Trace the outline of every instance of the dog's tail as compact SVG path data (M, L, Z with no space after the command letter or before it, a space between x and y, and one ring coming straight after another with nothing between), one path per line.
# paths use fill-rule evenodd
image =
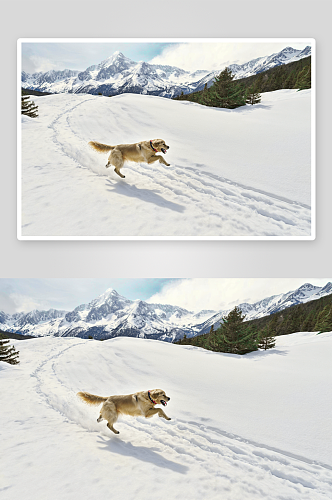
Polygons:
M107 397L102 397L90 394L91 393L85 392L78 392L77 395L79 397L86 403L90 405L100 405L100 404L108 399Z
M90 144L88 145L97 151L97 152L101 153L105 153L109 151L114 149L115 146L106 145L95 141L91 141L87 144Z

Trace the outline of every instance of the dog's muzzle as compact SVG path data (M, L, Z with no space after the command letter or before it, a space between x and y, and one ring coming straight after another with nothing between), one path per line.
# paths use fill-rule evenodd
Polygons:
M162 154L166 154L167 150L163 148L161 148L161 151L164 153ZM169 149L168 145L167 148L168 149Z
M160 400L162 405L165 406L167 406L167 402L164 400ZM168 398L168 402L170 399L171 398Z

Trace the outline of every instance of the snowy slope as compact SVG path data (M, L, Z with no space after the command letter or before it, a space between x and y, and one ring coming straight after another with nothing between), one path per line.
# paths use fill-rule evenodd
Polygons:
M139 300L132 301L120 295L114 290L110 288L88 304L81 304L72 311L60 311L52 309L48 311L39 311L35 310L28 313L17 313L10 315L0 311L0 326L2 330L37 336L53 335L58 336L87 338L91 336L95 339L102 339L123 336L146 338L167 341L173 341L180 338L185 334L189 337L209 331L212 324L217 328L225 315L231 310L229 309L216 312L211 310L194 313L179 307L167 304L154 304ZM323 288L306 283L296 290L266 298L253 304L242 303L238 306L246 316L246 320L254 319L269 315L294 305L318 299L332 293L332 283L328 282Z
M330 398L331 376L332 334L299 333L277 338L276 349L241 356L214 353L195 348L139 339L115 339L104 342L47 338L12 342L20 351L20 366L11 366L0 362L1 396L0 428L1 432L1 464L0 473L1 495L4 500L59 500L109 498L110 494L113 499L140 500L148 497L176 499L243 500L326 500L330 498L332 479L332 457L330 444L332 403ZM106 422L96 423L99 407L88 407L76 398L76 392L83 390L99 395L124 394L159 387L163 388L171 399L165 411L173 420L121 418L116 425L120 433L117 437L107 429Z
M262 95L262 104L241 107L234 110L210 108L193 103L170 100L152 96L125 94L110 98L87 95L54 95L33 98L39 109L39 118L22 117L22 237L29 237L217 237L309 237L311 229L311 196L310 121L311 91L282 90ZM159 164L129 164L122 170L127 179L121 179L110 169L106 169L107 154L99 154L89 148L88 141L95 140L108 144L130 143L159 137L164 138L170 147L166 157L170 167Z
M214 79L224 68L211 72L203 70L198 70L191 72L172 66L150 64L143 61L135 62L124 56L121 52L117 51L113 55L96 65L91 66L82 72L70 70L39 72L31 75L23 71L21 77L23 87L53 93L83 93L96 94L100 92L104 95L117 95L125 92L155 95L166 97L172 97L184 93L188 93L203 89L205 84L212 85ZM311 54L311 49L308 45L305 49L299 50L287 47L278 53L252 60L242 65L234 64L229 66L236 79L243 78L265 71L273 67L299 60Z

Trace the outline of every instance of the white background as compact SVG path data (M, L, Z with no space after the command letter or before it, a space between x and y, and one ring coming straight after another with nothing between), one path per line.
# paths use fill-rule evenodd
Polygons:
M325 0L251 1L224 2L207 0L195 2L170 0L166 2L144 1L139 2L83 1L44 1L12 1L6 3L1 34L1 135L0 196L1 244L0 277L215 277L324 277L331 273L332 226L331 222L332 204L331 200L332 172L330 156L331 132L331 63L330 2ZM316 38L317 62L317 220L315 241L139 241L17 241L16 233L16 39L28 37L100 38L123 37L181 37L185 38L268 37Z

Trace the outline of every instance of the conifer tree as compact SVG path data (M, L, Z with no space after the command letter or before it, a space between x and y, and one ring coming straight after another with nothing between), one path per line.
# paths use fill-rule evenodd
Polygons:
M270 349L275 347L275 338L274 333L271 327L271 323L266 326L263 330L260 336L260 339L258 347L265 350Z
M245 317L242 312L238 307L235 307L228 315L222 318L223 322L216 332L216 339L219 351L224 352L238 354L244 354L258 349L259 339L257 332L253 327L243 324Z
M18 364L19 360L17 359L19 355L19 351L16 351L15 347L7 345L11 342L7 339L1 334L0 335L0 361L2 361L6 362L10 364Z
M320 333L332 331L332 305L327 304L323 309L318 315L316 323L314 327L314 331L316 331Z
M234 76L231 71L226 67L219 75L215 77L214 84L210 87L208 96L211 100L211 105L224 108L233 109L237 107L241 106L245 104L245 92L243 84L237 84L233 82Z
M26 115L32 118L38 117L38 106L35 105L34 101L30 101L30 96L28 95L22 95L21 98L21 114Z
M261 96L257 89L257 87L253 85L247 90L246 97L246 103L252 105L256 104L260 102L261 102Z

